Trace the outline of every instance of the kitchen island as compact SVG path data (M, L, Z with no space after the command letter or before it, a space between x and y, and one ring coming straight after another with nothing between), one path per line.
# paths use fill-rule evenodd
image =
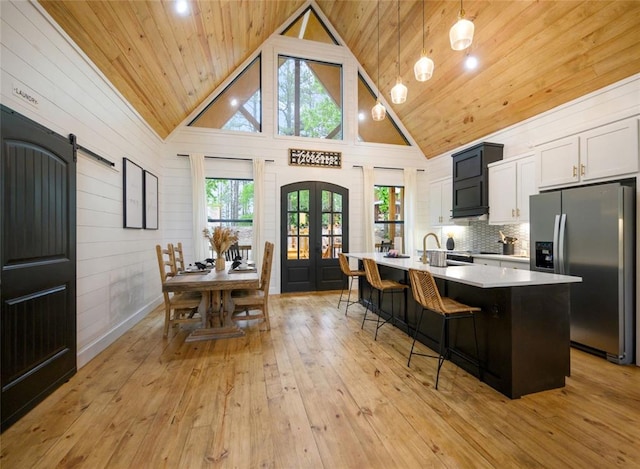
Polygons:
M348 253L350 257L360 260L366 257L374 259L379 266L381 277L409 283L407 271L411 268L429 271L435 278L441 294L466 304L481 307L482 311L476 315L480 360L483 370L483 381L510 398L518 398L527 394L565 386L565 377L570 375L570 307L569 284L582 281L580 277L553 274L476 264L460 266L438 267L422 264L417 256L406 258L388 258L382 253ZM410 290L406 290L400 307L396 304L394 325L413 336L421 308L414 300ZM474 355L473 331L471 321L455 321L449 332L450 344L468 354ZM434 350L438 350L441 315L426 310L417 339ZM361 276L359 287L360 302L366 306L371 290L365 278ZM465 360L453 354L453 362L476 376L477 370ZM389 294L382 307L387 313L391 311L391 300ZM373 309L377 311L379 296L375 293L372 297ZM389 314L382 313L387 319Z

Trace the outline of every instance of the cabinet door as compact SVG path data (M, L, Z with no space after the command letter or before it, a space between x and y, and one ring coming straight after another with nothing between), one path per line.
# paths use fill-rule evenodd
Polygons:
M493 166L489 168L489 224L501 224L514 223L516 220L516 164L513 162Z
M451 178L442 182L441 202L441 208L442 224L451 224L452 208L452 197L453 183Z
M579 165L579 140L577 136L563 139L542 146L538 149L537 162L538 187L543 188L564 185L574 183L579 181L578 171Z
M517 198L516 213L519 222L529 222L529 196L537 194L535 171L535 158L529 157L518 161L516 170L517 178L516 182L517 190Z
M430 184L429 213L430 226L440 226L450 224L452 204L452 178L446 179Z
M430 226L440 226L442 223L442 182L435 182L430 185L429 198L429 214Z
M607 177L638 172L638 120L634 118L608 125L583 133L580 137L580 151L581 159L580 172L582 180L587 181Z

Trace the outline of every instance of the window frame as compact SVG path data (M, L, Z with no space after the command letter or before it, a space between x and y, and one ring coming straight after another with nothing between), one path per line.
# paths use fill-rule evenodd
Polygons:
M216 226L227 226L234 227L240 224L250 224L253 238L253 230L255 229L254 220L255 213L252 212L252 216L250 219L232 218L210 218L207 212L207 227L211 229ZM240 177L230 178L208 176L204 178L206 186L206 180L241 181L255 183L254 179ZM252 207L255 208L255 192L252 201ZM210 207L207 199L207 209Z
M374 229L374 233L377 226L382 225L386 232L390 232L394 235L387 238L381 238L382 241L387 239L393 243L395 237L401 236L404 240L405 234L404 206L405 202L405 187L402 185L376 184L374 186L374 204L371 210L373 210ZM376 220L376 204L378 201L375 192L378 188L387 188L397 190L395 189L400 189L402 198L401 203L401 210L396 215L400 214L402 219L384 220ZM400 235L396 233L395 226L399 224L402 228ZM403 247L402 246L398 247L394 246L394 249L402 251ZM385 228L393 226L390 230ZM377 240L374 240L376 244L377 247Z

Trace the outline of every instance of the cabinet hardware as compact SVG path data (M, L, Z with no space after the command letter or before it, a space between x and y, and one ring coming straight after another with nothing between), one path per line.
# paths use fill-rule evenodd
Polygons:
M515 218L515 209L512 209L511 213L512 211L512 218Z
M520 212L519 208L516 208L516 215L519 219L520 216Z
M577 166L573 165L573 177L577 177L577 170L578 170Z
M581 176L585 176L586 168L587 167L583 164L581 164L580 167L580 172Z

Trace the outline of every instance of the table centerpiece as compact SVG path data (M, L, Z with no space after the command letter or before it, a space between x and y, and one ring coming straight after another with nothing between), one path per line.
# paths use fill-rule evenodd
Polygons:
M215 266L215 271L221 271L225 269L225 261L224 254L232 245L238 241L238 237L237 232L227 227L216 226L211 233L208 227L203 230L204 237L208 239L212 250L216 253Z

